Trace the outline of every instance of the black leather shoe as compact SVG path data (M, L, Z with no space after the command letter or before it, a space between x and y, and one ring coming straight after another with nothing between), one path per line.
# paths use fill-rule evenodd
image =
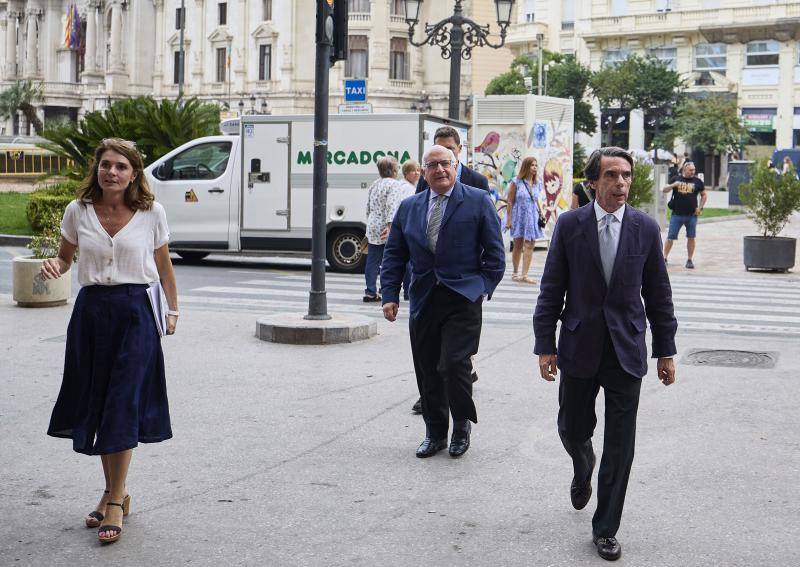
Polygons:
M382 298L380 294L370 294L368 293L363 296L363 302L367 303L374 302L380 302Z
M615 537L599 537L593 534L593 542L597 549L598 555L605 560L612 561L618 560L621 556L621 546Z
M426 458L434 455L438 452L444 449L447 445L447 438L433 439L429 437L426 437L416 451L416 457L421 458Z
M449 448L449 453L451 457L460 457L468 450L470 443L471 422L467 421L465 424L454 425L454 431L453 431Z
M592 453L591 469L587 480L585 484L578 486L575 478L574 477L570 489L571 500L573 507L577 510L583 509L588 503L592 494L592 488L591 481L593 472L596 462L596 457L593 451Z
M416 414L422 414L422 401L421 396L415 403L412 407L412 412Z

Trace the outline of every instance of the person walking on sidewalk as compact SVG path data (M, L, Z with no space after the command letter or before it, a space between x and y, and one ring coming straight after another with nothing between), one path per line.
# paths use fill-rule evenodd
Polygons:
M400 189L392 193L390 197L391 201L389 218L390 222L381 234L382 239L386 239L391 228L391 222L394 218L401 202L405 199L414 195L416 191L416 187L421 175L420 165L416 160L410 159L403 163L401 170L404 179L400 183ZM409 264L406 269L403 279L403 296L404 300L409 300L409 291L411 276L411 268Z
M368 191L366 211L367 222L366 226L368 249L365 271L365 281L364 302L377 302L382 299L377 290L377 280L380 270L386 238L385 230L392 221L393 201L400 196L402 189L401 181L397 180L398 168L398 161L393 156L384 156L379 159L377 163L379 178L373 182Z
M79 249L78 278L81 286L68 327L63 379L47 432L51 436L71 439L75 452L100 456L105 482L105 489L96 508L85 519L86 527L99 528L98 537L104 543L116 541L122 534L122 518L130 512L130 496L127 491L126 480L134 448L140 443L160 442L172 438L161 343L148 293L149 284L160 279L168 304L166 334L174 334L177 322L177 288L168 248L169 233L164 208L154 201L144 174L142 159L133 142L111 138L104 140L95 152L89 175L79 187L77 199L69 204L64 214L58 256L44 261L41 271L43 279L59 278L70 268L75 254Z
M683 164L680 175L674 181L663 188L662 192L667 193L672 191L672 195L668 205L672 210L668 233L663 252L664 260L668 262L668 256L674 243L678 237L681 227L686 226L687 248L687 259L685 267L689 269L694 269L693 256L695 251L697 219L702 213L708 197L702 180L695 176L695 166L692 162L688 161ZM698 194L701 200L698 206Z
M537 284L536 280L528 277L536 240L543 238L544 234L539 224L540 215L539 200L542 190L542 183L538 176L538 161L532 156L527 156L521 163L518 175L508 184L507 200L506 228L510 230L510 234L514 243L512 254L513 273L511 281L529 284ZM522 256L522 271L518 270Z
M647 215L625 204L632 177L633 159L623 148L609 147L594 151L586 163L585 176L597 191L594 204L566 212L559 219L552 236L533 320L535 340L534 353L539 355L538 366L542 378L553 382L560 368L558 431L563 445L572 460L574 473L569 492L574 509L584 509L592 494L591 479L596 460L591 440L596 423L595 400L601 386L605 394L605 433L598 479L597 508L592 520L592 538L602 559L618 560L622 550L616 538L634 454L636 419L642 377L647 373L646 318L651 322L652 356L657 359L658 376L665 386L674 383L675 334L677 329L668 274L662 258L659 225ZM562 321L558 348L555 337L557 320Z
M430 457L446 447L450 414L453 419L453 430L449 450L451 457L459 457L469 449L471 424L478 422L472 391L470 356L477 352L480 338L483 300L491 296L505 271L505 256L499 220L488 192L466 186L456 181L457 160L453 152L443 146L433 145L423 156L423 166L429 189L402 202L393 223L386 246L381 277L384 317L391 322L396 321L399 305L399 292L403 273L410 259L412 267L409 326L412 352L426 429L425 437L416 452L418 458Z

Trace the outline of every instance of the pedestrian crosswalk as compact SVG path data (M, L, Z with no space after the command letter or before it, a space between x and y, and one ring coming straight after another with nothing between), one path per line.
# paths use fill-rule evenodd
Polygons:
M674 305L680 332L720 332L737 335L787 337L800 337L800 283L791 280L757 276L745 277L707 276L694 273L671 275ZM190 307L224 310L251 311L261 314L280 312L304 312L307 308L311 274L307 271L263 270L227 270L204 285L182 290L181 304ZM484 304L483 315L484 325L531 326L539 286L513 282L509 271L490 301ZM328 273L325 278L329 312L357 313L382 318L380 304L362 302L364 283L362 275ZM401 302L400 318L407 318L408 311L406 302ZM540 279L541 269L532 271L531 277Z

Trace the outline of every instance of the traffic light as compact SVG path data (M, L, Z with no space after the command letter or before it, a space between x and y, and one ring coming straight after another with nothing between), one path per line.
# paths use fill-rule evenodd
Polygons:
M346 59L347 55L348 23L348 11L347 0L317 0L317 16L316 39L317 43L326 43L331 45L330 59L331 65L337 61Z
M331 65L338 61L347 59L348 33L348 4L347 0L333 0L334 4L333 17L333 44L330 57Z

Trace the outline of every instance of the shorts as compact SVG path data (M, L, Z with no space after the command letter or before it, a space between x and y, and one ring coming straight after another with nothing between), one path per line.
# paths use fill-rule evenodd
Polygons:
M669 224L667 240L677 240L680 229L684 225L686 228L686 238L696 238L697 215L677 215L673 213Z

